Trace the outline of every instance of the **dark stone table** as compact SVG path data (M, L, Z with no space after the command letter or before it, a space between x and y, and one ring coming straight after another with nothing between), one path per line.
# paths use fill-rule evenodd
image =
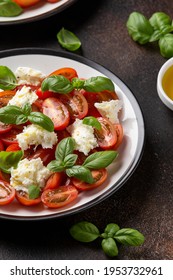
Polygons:
M46 19L20 25L0 26L1 41L0 50L31 47L42 47L60 51L62 50L56 38L57 32L63 27L75 33L80 39L82 43L82 50L79 54L96 62L109 69L123 80L132 91L139 103L144 116L146 135L146 142L142 159L135 172L127 182L116 192L110 197L97 205L79 213L63 218L37 222L31 222L0 220L0 259L80 259L91 259L100 260L109 259L103 252L98 241L88 244L80 243L72 239L69 233L70 226L79 221L86 220L95 224L103 230L107 223L112 222L119 224L121 228L126 227L136 228L145 235L145 243L139 247L120 247L117 259L124 260L159 259L173 259L173 148L173 112L163 105L157 95L156 82L158 71L166 59L161 56L157 44L150 44L142 46L132 41L127 32L126 22L130 13L136 11L143 13L148 19L155 11L162 11L172 16L173 2L166 0L159 1L149 0L93 0L84 1L80 0L62 12Z

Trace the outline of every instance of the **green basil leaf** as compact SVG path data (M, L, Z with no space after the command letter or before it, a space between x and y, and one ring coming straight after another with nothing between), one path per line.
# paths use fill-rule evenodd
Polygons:
M83 122L83 124L89 125L97 129L97 130L101 130L102 127L100 123L97 119L98 118L96 118L92 116L87 116L89 117L85 117L82 122Z
M51 171L56 172L60 172L65 170L65 169L64 165L63 165L61 160L54 160L50 162L47 166L47 168Z
M10 0L1 0L0 3L0 16L5 17L10 17L17 16L21 14L23 10L19 5L14 2Z
M164 36L160 38L159 42L160 52L162 56L166 58L170 58L173 57L173 34L168 34L164 35Z
M149 42L151 42L158 41L163 35L161 31L159 30L155 30L151 36L149 40Z
M119 232L120 228L117 224L113 223L111 223L107 225L104 231L104 233L106 233L108 237L114 237L114 235L118 230Z
M75 141L72 137L68 137L63 139L58 143L55 153L56 160L57 159L61 159L59 160L64 161L65 157L70 154L72 154L75 148Z
M40 188L38 186L32 185L28 187L29 200L30 199L35 199L39 197L40 195Z
M136 41L141 44L145 44L145 43L149 42L150 38L154 31L154 30L148 19L145 16L138 12L134 12L132 13L131 13L128 19L126 24L128 31L129 35L131 36L134 41Z
M66 168L70 168L75 164L78 157L76 154L71 154L67 155L64 159L64 162L63 163L65 167Z
M116 157L117 157L118 153L115 151L103 151L101 152L96 152L87 157L83 164L83 166L91 169L97 169L104 168L111 164Z
M144 238L143 234L142 234L137 230L129 228L123 228L125 229L121 229L115 233L114 238L120 243L125 244L123 245L137 246L142 245L144 242Z
M18 125L22 124L27 122L28 118L28 117L22 114L16 117L16 120L15 124Z
M16 78L14 74L8 67L4 66L0 66L0 89L6 90L10 90L15 88L17 86L17 82Z
M111 256L109 257L114 257L118 255L118 249L116 243L114 239L109 237L110 238L103 239L101 244L102 246L102 248L106 255Z
M23 114L27 116L29 116L32 110L32 108L30 104L28 103L24 105L22 109Z
M86 80L84 80L84 82L83 89L84 89L89 92L98 92L106 90L108 90L112 92L116 91L115 90L113 82L108 78L106 77L98 76L96 77L92 77Z
M22 114L22 109L17 106L12 105L8 105L10 106L7 106L0 108L0 121L7 124L17 124L19 123L15 123L17 122L17 118L21 116Z
M66 169L66 172L67 176L72 177L74 177L87 183L91 184L95 181L94 180L92 176L91 171L87 168L83 166L77 165L74 166L68 169Z
M57 34L57 38L60 45L64 48L70 51L75 51L80 48L81 44L80 40L79 39L75 34L70 31L66 29L62 28Z
M98 238L100 235L98 228L93 224L86 221L82 221L84 222L80 222L74 225L70 228L70 233L73 238L78 241L83 242L91 242Z
M50 132L53 132L54 130L54 125L51 119L47 116L39 112L31 112L31 113L28 117L28 119L31 123L36 124L40 126L46 130Z
M158 30L163 31L165 28L165 26L171 26L172 22L171 18L166 14L163 12L157 12L153 14L149 20L150 23L154 29L154 30Z
M41 88L42 92L49 91L47 90L62 94L66 94L70 92L74 89L70 81L70 80L65 77L61 75L52 75L52 76L45 78L42 83Z
M21 159L23 156L23 151L20 150L20 151L11 152L3 151L0 152L0 168L3 172L7 173L11 173L10 172L11 167L12 167L16 168L18 164L18 163Z
M80 78L73 78L71 81L73 88L78 89L82 89L84 84L85 80L81 80Z

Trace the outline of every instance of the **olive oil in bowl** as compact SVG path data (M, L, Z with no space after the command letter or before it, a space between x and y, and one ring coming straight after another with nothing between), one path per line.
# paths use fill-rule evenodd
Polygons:
M173 64L172 66L168 68L168 69L165 73L162 80L162 86L164 91L167 95L169 98L173 100Z

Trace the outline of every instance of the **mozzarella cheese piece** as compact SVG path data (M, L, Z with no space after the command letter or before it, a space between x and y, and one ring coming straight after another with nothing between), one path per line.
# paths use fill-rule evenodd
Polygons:
M16 189L17 190L23 190L27 192L28 190L27 188L32 185L35 185L41 188L43 188L44 187L47 180L52 173L52 172L48 170L48 168L43 165L43 163L40 158L29 160L25 158L19 162L17 169L13 168L11 170L11 174L10 185Z
M118 100L104 101L100 103L95 103L94 105L102 116L108 118L113 124L118 123L119 123L118 113L122 108L122 100L120 100L116 99Z
M37 94L33 91L32 90L31 88L27 86L23 86L21 90L18 90L11 100L8 103L8 105L14 105L22 108L25 105L29 103L30 105L34 103L38 98Z
M25 127L24 126L23 132L22 132L16 136L18 143L22 150L26 150L32 145L39 146L37 145L42 145L43 148L52 148L57 142L58 141L57 136L55 132L50 132L46 130L38 125L34 124L32 124Z
M86 155L94 148L98 146L97 140L94 135L94 131L93 127L82 123L82 120L76 119L74 123L67 128L68 131L74 139L76 143L76 150L77 150L84 153Z
M15 72L15 75L17 79L18 84L31 84L36 86L40 85L40 84L42 81L46 76L45 74L38 70L28 67L18 67Z

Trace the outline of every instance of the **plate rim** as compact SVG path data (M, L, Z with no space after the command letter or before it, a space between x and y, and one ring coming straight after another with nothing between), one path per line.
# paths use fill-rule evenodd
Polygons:
M39 15L24 19L21 19L17 20L17 17L14 17L14 20L8 21L0 21L0 26L16 25L21 24L30 23L41 20L47 18L48 18L58 13L59 13L68 8L74 3L78 1L79 0L67 0L69 1L65 3L56 8L55 8L50 11L48 11Z
M83 211L95 206L105 200L110 196L121 188L128 180L133 174L137 168L141 160L143 155L146 137L145 132L145 125L144 116L141 107L133 93L123 80L118 76L108 69L100 64L88 58L72 53L68 53L64 51L57 51L52 49L44 48L39 48L31 47L29 48L23 48L9 49L4 51L0 51L0 59L2 58L19 55L40 55L50 55L74 60L84 64L95 69L111 79L124 93L123 88L127 90L126 95L135 113L136 117L139 134L138 135L138 141L134 157L131 163L128 168L123 175L119 179L113 186L117 185L115 190L112 186L112 188L99 195L98 197L84 204L73 209L66 210L65 212L58 213L54 213L49 215L37 216L20 216L1 214L0 212L0 219L12 220L19 221L39 221L51 219L60 218L75 214Z

